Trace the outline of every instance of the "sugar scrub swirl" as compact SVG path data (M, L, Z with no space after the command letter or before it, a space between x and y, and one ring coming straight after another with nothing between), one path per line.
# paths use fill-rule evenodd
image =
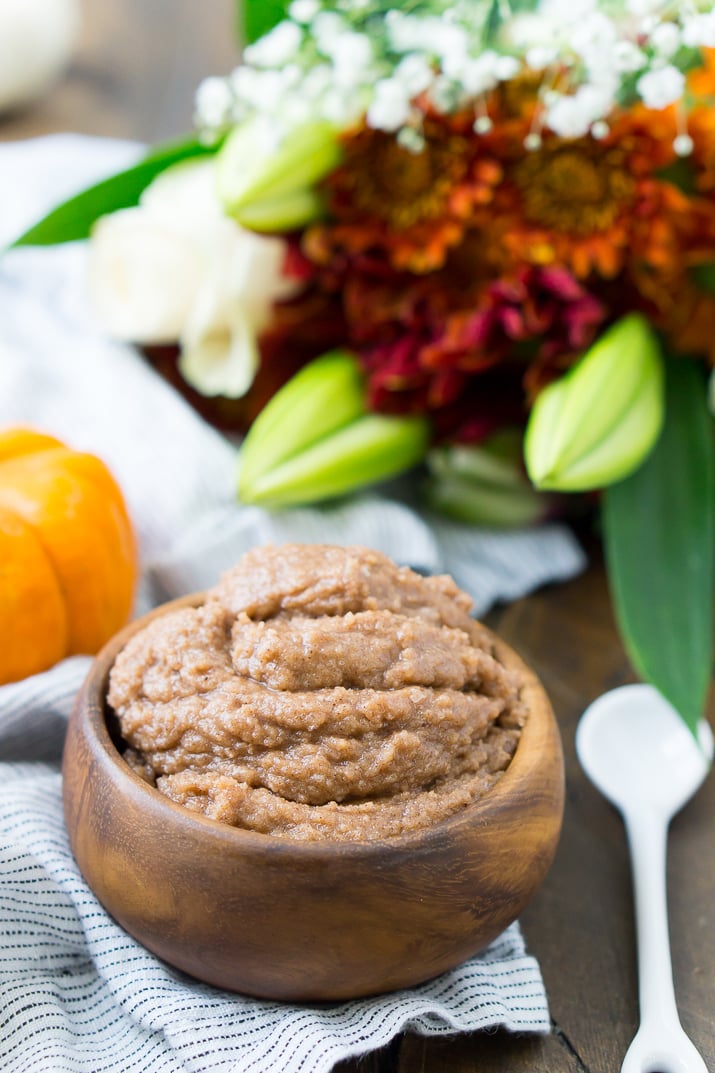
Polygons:
M488 633L469 615L471 601L448 576L424 577L367 548L323 545L288 545L253 549L208 592L203 604L159 616L126 644L111 670L108 700L118 718L129 765L176 803L227 824L279 837L306 840L371 841L421 830L464 809L495 785L513 757L526 716L519 677L496 660Z

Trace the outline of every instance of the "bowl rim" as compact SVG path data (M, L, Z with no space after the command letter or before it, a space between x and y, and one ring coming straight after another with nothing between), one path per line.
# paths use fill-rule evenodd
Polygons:
M199 606L205 600L206 592L195 592L164 603L132 621L110 639L94 658L75 703L71 719L83 721L86 733L94 738L104 767L110 771L112 780L127 780L134 794L146 795L147 807L156 815L170 818L173 827L187 828L236 849L242 847L278 855L292 855L304 860L382 857L388 850L397 853L428 852L465 827L486 826L498 811L501 803L520 782L525 782L541 764L544 748L533 749L541 731L552 723L552 733L541 734L558 750L563 783L563 752L558 728L548 695L535 673L510 646L489 628L480 623L492 642L496 656L503 665L520 673L524 682L522 691L529 713L512 759L498 781L483 795L456 813L426 827L407 833L373 840L295 839L228 825L179 804L145 781L126 763L111 737L107 722L107 690L109 674L117 656L132 636L154 619L183 608Z

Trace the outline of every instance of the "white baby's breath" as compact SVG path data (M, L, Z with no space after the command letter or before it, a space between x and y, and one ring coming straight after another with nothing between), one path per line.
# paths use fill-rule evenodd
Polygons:
M638 17L653 16L661 12L667 3L667 0L626 0L626 10L630 13Z
M374 97L367 111L367 121L369 125L381 130L393 132L399 130L409 119L411 109L409 92L399 80L393 78L379 81L375 87Z
M692 153L694 146L693 140L688 134L684 133L677 136L673 142L673 149L677 156L686 157Z
M358 122L364 112L364 102L361 95L357 94L353 88L342 89L337 88L325 94L322 100L320 113L322 117L332 123L338 128L346 128Z
M685 85L685 75L674 66L669 64L658 69L652 70L641 76L637 83L637 89L646 107L654 109L662 109L675 102L682 97Z
M299 23L308 24L314 19L320 10L320 6L317 0L293 0L288 11L290 18Z
M466 93L471 96L478 96L494 88L499 82L498 68L502 59L508 60L508 57L500 57L493 51L487 50L475 59L468 60L464 65L461 71L461 77L457 78Z
M623 73L634 73L642 69L647 63L647 57L643 51L634 43L628 40L619 40L614 44L613 51L613 62L616 72Z
M597 0L542 0L539 9L538 17L542 17L566 26L578 25L592 13L597 10Z
M348 24L336 12L321 11L316 17L312 25L312 34L319 49L325 56L329 56L338 38L350 30Z
M509 81L515 77L519 71L521 64L514 56L498 56L494 66L495 75L498 81L503 82Z
M578 137L602 128L618 104L640 98L649 108L660 109L682 98L685 85L683 50L715 44L715 11L703 0L677 5L667 0L534 0L532 9L509 15L507 0L496 9L492 0L426 0L405 11L399 4L386 12L374 0L292 0L286 19L245 51L245 64L226 80L207 80L197 94L197 120L205 136L218 135L229 125L259 113L272 120L275 130L286 131L312 118L326 119L345 129L362 119L371 127L398 134L407 127L400 144L417 145L412 132L419 128L419 103L425 100L440 114L471 106L474 111L474 130L486 132L485 95L526 68L544 74L539 96L545 108L538 118L538 130L549 128L562 137Z
M669 58L673 56L678 50L681 44L681 33L679 27L672 23L662 23L655 27L650 37L651 44L657 53L662 57Z
M683 43L689 47L700 47L715 48L715 10L698 14L687 14L683 21Z
M389 45L396 53L421 52L426 52L430 45L429 31L434 28L433 22L415 16L402 13L397 9L393 9L386 14L385 23Z
M337 68L342 66L349 67L355 72L362 72L368 69L373 59L373 50L369 37L365 34L350 31L339 35L333 40L328 49L328 54Z
M232 112L233 96L228 82L224 79L217 77L210 77L203 80L199 86L196 94L195 107L197 125L203 128L220 128L230 120Z
M394 78L403 85L410 97L415 97L426 90L433 82L435 78L435 68L421 55L416 53L407 55L400 61L395 70Z
M525 56L526 65L533 70L541 71L545 69L555 61L557 54L556 49L537 45L527 49Z
M547 122L550 129L560 136L566 138L577 138L585 135L602 114L604 104L602 92L592 85L584 85L579 87L573 95L562 95L550 104L547 110Z
M294 57L300 46L302 38L301 28L294 22L290 20L284 20L277 25L268 33L244 50L244 57L249 64L261 67L275 67L283 65Z
M616 27L612 20L601 11L590 11L572 30L569 37L570 45L574 52L584 60L590 68L605 62L608 62L608 58L617 40L617 32Z

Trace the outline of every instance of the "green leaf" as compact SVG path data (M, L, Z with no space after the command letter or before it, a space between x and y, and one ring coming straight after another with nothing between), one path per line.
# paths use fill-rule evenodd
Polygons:
M531 412L525 439L525 460L532 482L540 489L562 491L583 491L601 487L618 481L637 468L652 448L660 431L663 418L663 364L657 337L646 319L639 314L629 314L608 328L566 375L550 384L539 395Z
M138 164L88 188L57 207L12 243L11 248L22 246L47 246L88 238L95 222L102 216L117 210L136 205L143 191L158 174L182 160L215 152L218 146L208 147L199 142L195 136L157 146Z
M478 445L449 445L432 448L427 455L428 478L423 489L426 502L431 509L465 523L494 527L509 527L533 524L545 517L552 498L535 490L527 478L523 466L523 431L517 428L503 428Z
M279 508L317 502L353 491L400 474L420 462L425 455L429 438L429 424L422 416L401 417L376 414L367 414L335 431L256 479L251 487L250 503Z
M606 489L603 506L605 546L616 616L627 651L638 674L657 688L679 712L693 734L702 715L712 669L715 532L715 456L712 420L707 408L703 371L695 362L684 359L667 362L666 420L659 441L643 465L628 478Z
M433 476L427 483L425 490L426 503L434 511L464 523L493 528L507 528L534 525L545 517L545 498L528 485L521 488L486 484L479 486L467 478L450 475L443 477Z
M342 152L336 127L325 120L309 120L288 131L277 146L261 119L254 118L240 124L231 131L218 155L216 167L218 194L227 212L244 226L262 231L281 231L300 227L321 215L323 208L322 200L312 188L332 171L341 160Z
M287 9L289 5L285 0L238 0L239 12L243 10L243 17L242 21L244 40L246 44L251 44L265 34L286 17Z
M346 351L336 350L323 355L302 368L272 397L257 417L246 436L241 450L240 481L239 486L241 497L247 500L252 496L255 483L277 467L366 413L364 379L356 358Z
M705 263L693 266L690 271L691 277L698 287L710 294L715 293L715 263Z
M695 196L697 192L696 176L693 168L687 158L678 158L670 164L658 170L657 175L660 180L670 183L687 196Z

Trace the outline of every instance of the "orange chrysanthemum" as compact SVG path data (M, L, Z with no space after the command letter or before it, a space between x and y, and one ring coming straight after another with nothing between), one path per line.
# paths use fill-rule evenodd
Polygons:
M507 141L498 125L489 141L494 157L504 162L504 181L496 188L486 228L490 245L504 250L504 264L566 265L581 280L593 275L607 280L617 278L634 252L647 261L660 257L662 248L670 244L671 217L677 218L685 203L667 180L659 180L659 173L676 159L672 146L676 132L673 111L655 112L636 107L618 118L607 136L600 141L590 136L569 140L546 134L540 147L530 151L523 147L524 136L516 142L512 124Z
M367 373L371 406L386 411L430 410L441 432L449 435L473 418L482 430L496 415L494 396L484 386L498 383L512 414L521 412L541 386L577 358L605 324L634 309L645 312L675 351L715 359L715 172L715 110L703 95L687 115L693 154L681 159L674 149L685 119L672 107L656 111L637 105L612 116L604 137L561 138L546 131L533 147L538 121L537 79L530 76L499 87L484 103L492 125L486 133L474 132L474 115L424 115L424 151L413 153L389 133L363 128L346 137L344 162L325 184L329 215L298 237L313 288L343 325L343 340L360 355ZM715 58L698 80L689 80L701 95L715 91Z
M326 183L332 223L309 228L303 242L306 254L316 263L327 263L336 256L379 251L394 269L423 274L442 268L449 251L461 242L474 204L489 200L489 191L502 172L493 166L471 169L477 143L464 117L426 117L423 127L424 147L419 153L401 146L393 135L365 127L345 140L345 161Z

